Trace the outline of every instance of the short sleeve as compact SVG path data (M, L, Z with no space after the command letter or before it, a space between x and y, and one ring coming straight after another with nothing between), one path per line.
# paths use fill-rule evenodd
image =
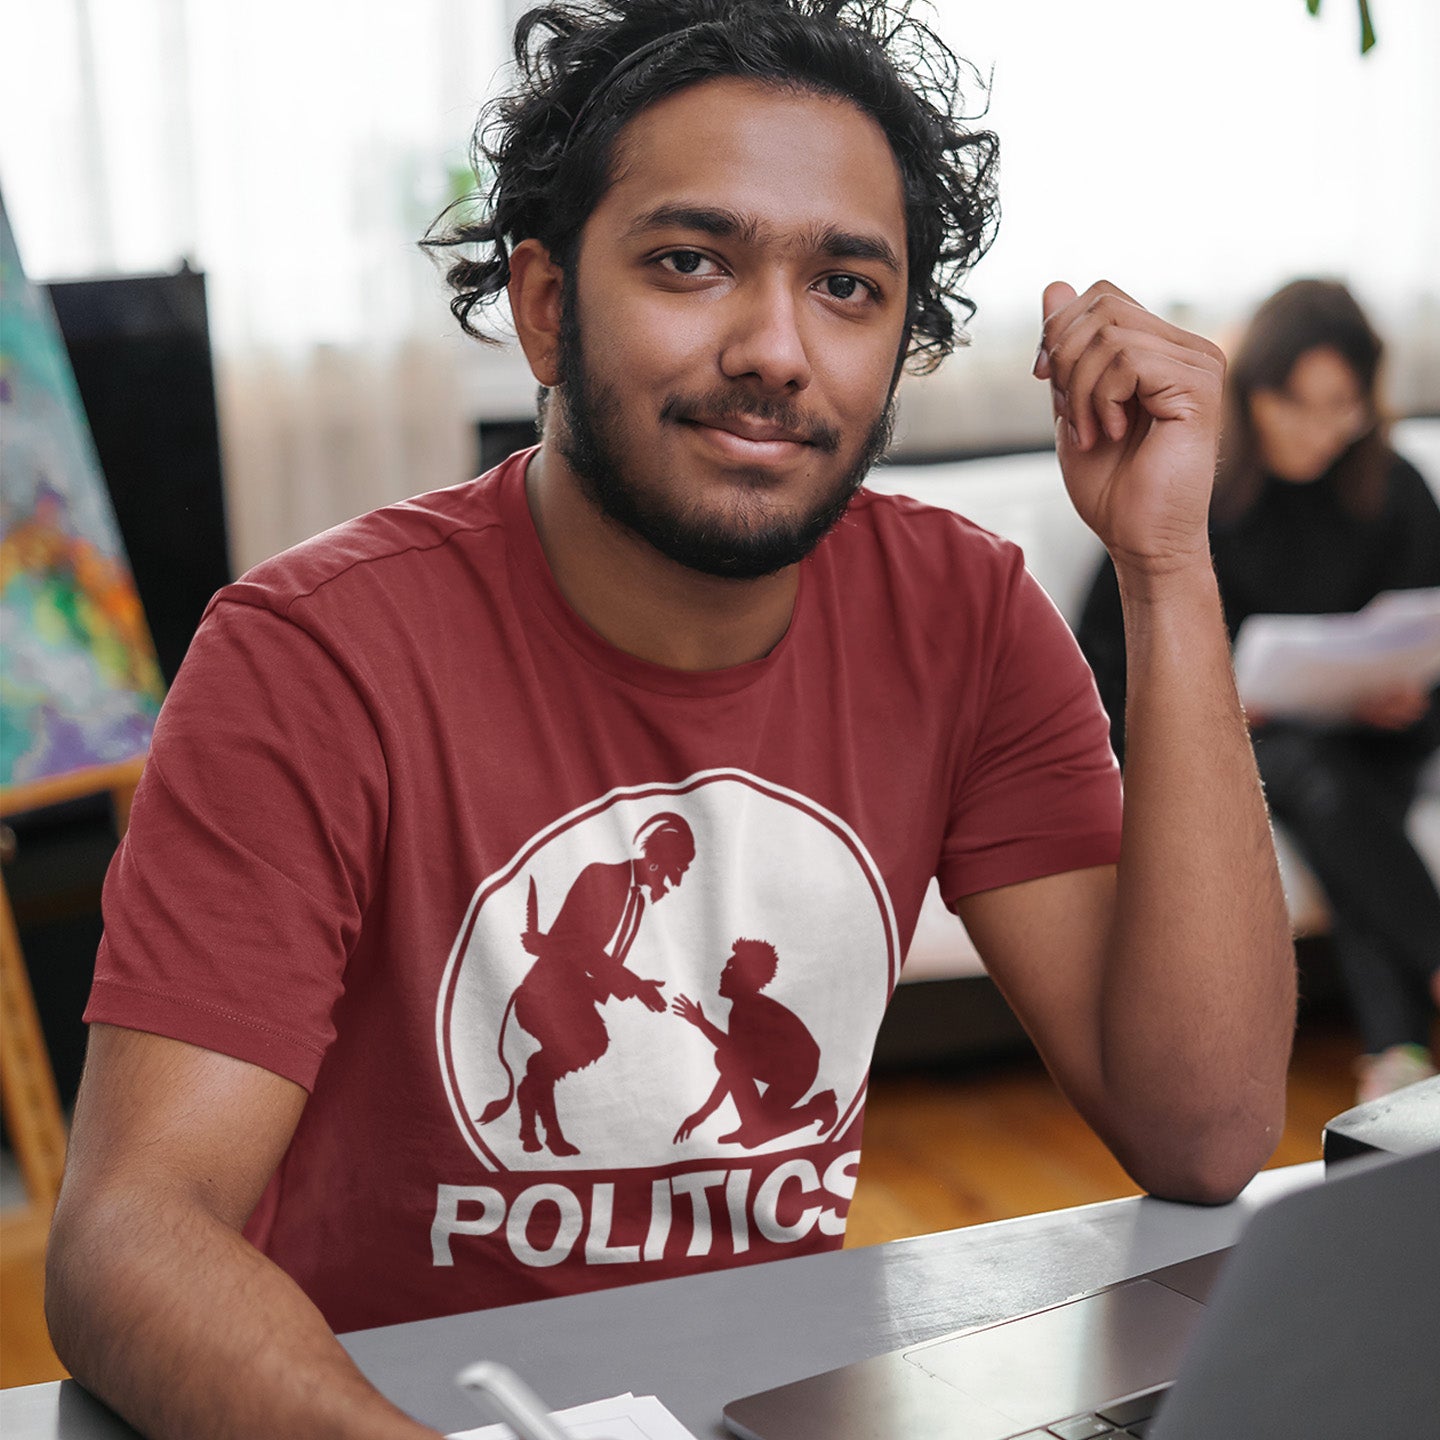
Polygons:
M103 902L105 929L86 1019L154 1032L251 1061L310 1088L334 1033L331 1016L383 852L387 792L383 754L372 714L339 662L301 627L272 611L221 597L211 606L162 711L125 837L107 875Z
M1068 627L1038 583L1017 564L974 744L959 769L937 878L947 904L969 894L1068 870L1113 863L1119 856L1121 801L1119 772L1109 742L1108 722L1092 675Z

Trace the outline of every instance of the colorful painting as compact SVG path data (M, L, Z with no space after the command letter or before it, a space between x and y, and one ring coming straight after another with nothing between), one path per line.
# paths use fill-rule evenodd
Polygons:
M49 297L26 279L3 204L0 200L0 786L16 786L90 767L129 760L145 754L163 695L163 681Z

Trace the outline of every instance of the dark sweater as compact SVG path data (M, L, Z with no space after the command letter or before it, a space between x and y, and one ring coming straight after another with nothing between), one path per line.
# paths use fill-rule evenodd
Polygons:
M1253 614L1314 614L1353 613L1383 591L1440 586L1440 507L1420 474L1406 459L1392 453L1384 502L1374 519L1358 519L1339 505L1330 472L1305 485L1267 477L1257 501L1244 515L1224 526L1211 526L1211 546L1231 642L1244 619ZM1105 557L1082 611L1076 635L1094 671L1112 726L1112 743L1122 760L1125 686L1125 653L1120 599L1113 568ZM1432 699L1430 713L1404 735L1408 741L1428 750L1440 742L1440 706Z

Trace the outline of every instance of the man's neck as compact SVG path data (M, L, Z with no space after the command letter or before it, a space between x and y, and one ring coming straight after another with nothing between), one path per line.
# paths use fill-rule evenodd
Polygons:
M726 668L763 657L781 640L790 622L798 586L797 565L758 579L739 580L710 576L677 563L602 513L584 493L572 470L553 444L544 444L529 462L526 479L527 500L545 557L567 603L591 628L616 647L639 658L677 670L700 671Z

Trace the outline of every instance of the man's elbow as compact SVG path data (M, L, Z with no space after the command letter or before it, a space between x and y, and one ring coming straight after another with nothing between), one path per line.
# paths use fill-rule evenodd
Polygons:
M58 1357L71 1373L82 1377L86 1369L86 1317L94 1312L91 1289L103 1273L103 1258L98 1252L93 1236L98 1222L83 1207L72 1203L58 1208L46 1243L44 1309L52 1344Z
M1160 1144L1143 1145L1121 1161L1138 1186L1154 1198L1203 1205L1224 1205L1234 1200L1271 1157L1284 1130L1283 1096L1281 1104L1244 1116L1232 1116L1222 1124L1209 1117L1192 1126L1175 1126Z
M1259 1165L1251 1167L1209 1162L1181 1163L1157 1169L1154 1175L1134 1175L1137 1182L1148 1195L1155 1199L1199 1205L1218 1206L1228 1204L1235 1200L1258 1171Z
M137 1229L140 1216L134 1203L124 1194L79 1197L64 1189L47 1239L44 1306L47 1325L56 1354L72 1375L95 1388L92 1376L105 1367L117 1337L110 1330L110 1311L115 1299L127 1290L126 1270L139 1262L127 1253L138 1246Z
M47 1241L45 1263L44 1312L52 1345L56 1354L72 1375L83 1376L86 1369L84 1341L84 1318L90 1310L85 1280L94 1268L78 1256L83 1247L76 1223L62 1224L57 1221L52 1227Z

